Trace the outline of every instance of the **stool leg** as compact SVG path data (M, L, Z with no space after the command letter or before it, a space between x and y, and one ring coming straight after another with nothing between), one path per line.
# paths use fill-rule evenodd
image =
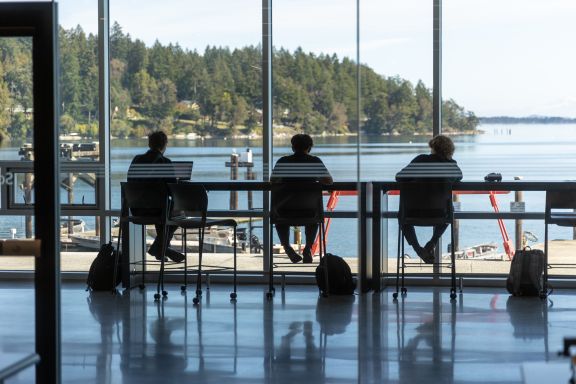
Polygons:
M393 299L397 299L399 291L399 284L400 270L401 250L401 244L402 230L400 224L399 227L397 246L397 258L396 279L396 290L394 294L393 292Z
M199 235L198 233L199 241L199 259L197 275L196 288L196 295L193 301L194 304L198 304L200 300L200 297L202 293L202 283L201 279L202 267L202 261L204 241L204 237L205 229L203 225L199 230Z
M146 262L146 255L147 251L146 246L146 227L147 226L143 225L142 238L142 243L143 249L141 255L141 282L140 289L144 289L145 285Z
M548 224L546 220L545 221L545 228L544 251L544 269L542 287L542 292L541 292L539 297L544 298L547 296L547 292L548 288L547 289L548 281ZM548 215L548 212L546 212L546 215Z
M406 293L405 282L405 264L404 260L405 248L405 242L404 237L402 234L401 241L401 265L401 293L404 294Z
M321 258L320 260L324 259L324 271L325 279L324 277L325 289L324 295L325 297L329 296L329 275L328 260L326 257L326 247L325 234L324 219L320 224L320 254Z
M160 299L160 294L161 292L163 297L167 296L167 292L164 289L164 281L163 283L165 259L167 238L167 228L164 224L162 229L163 233L163 240L161 246L161 250L160 254L161 258L161 263L159 275L157 285L157 292L154 296L155 301Z
M274 293L273 278L273 225L271 222L269 229L269 256L268 254L269 262L269 266L268 270L269 276L269 289L266 295L268 299L272 298Z
M451 289L450 297L452 300L456 299L456 263L454 241L454 223L453 219L450 223L451 231L451 284L452 288Z
M183 251L185 257L184 260L184 284L181 288L181 291L184 292L187 290L187 281L188 273L187 275L188 270L187 255L187 231L186 227L181 229L182 233L182 237Z
M233 242L234 252L233 256L234 258L233 282L233 293L229 294L232 301L235 301L237 296L237 237L237 228L235 224L234 229L234 238Z
M122 230L121 232L122 225L120 225L119 229L117 245L117 248L114 254L114 269L112 287L112 293L117 293L116 286L118 284L116 284L118 277L120 261L119 262L120 257L121 243L121 236Z

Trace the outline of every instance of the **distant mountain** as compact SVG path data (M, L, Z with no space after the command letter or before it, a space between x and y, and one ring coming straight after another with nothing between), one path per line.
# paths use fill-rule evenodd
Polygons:
M571 118L552 116L533 116L521 117L499 116L494 116L492 117L479 117L480 124L569 124L576 123L576 118Z

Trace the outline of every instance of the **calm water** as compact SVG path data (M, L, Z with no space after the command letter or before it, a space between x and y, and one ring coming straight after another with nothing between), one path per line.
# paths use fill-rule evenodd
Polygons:
M485 131L483 135L455 137L456 149L455 157L463 171L464 180L481 180L488 172L500 172L505 180L511 180L516 176L521 176L526 180L559 180L576 179L576 125L484 125L479 128ZM200 181L229 181L229 170L224 164L229 158L232 151L241 152L250 147L254 153L255 171L259 179L262 174L262 160L259 140L172 140L165 155L175 160L194 160L193 179ZM418 154L428 152L427 137L374 137L364 138L361 146L360 169L362 180L392 180L397 171ZM313 154L320 156L337 181L354 181L357 177L356 138L339 137L315 138ZM124 180L131 159L146 147L146 140L112 140L113 205L119 209L119 182ZM461 221L461 247L492 242L501 246L502 241L496 221L469 221ZM342 255L355 255L356 233L356 220L345 220L335 220L330 230L328 251ZM462 196L462 210L489 211L491 207L486 195ZM542 211L544 206L544 193L524 193L527 210ZM210 209L228 209L229 193L210 193ZM75 195L76 201L94 202L93 191L80 181L76 186ZM274 159L290 153L289 140L277 140L274 144ZM4 236L8 228L16 227L19 235L23 233L23 218L4 218ZM0 148L0 160L18 160L17 146ZM337 210L356 210L356 199L352 197L341 197ZM524 228L543 239L543 223L527 221ZM389 253L395 252L394 240L397 235L395 222L389 222ZM573 231L569 228L559 229L553 228L552 238L571 238ZM510 201L514 199L512 194L498 196L500 209L508 212ZM247 193L240 193L240 209L247 209ZM254 193L254 208L262 207L260 194ZM513 222L506 222L509 233L513 239ZM390 209L397 207L397 198L390 198ZM86 218L89 227L93 225L93 220ZM240 171L240 179L244 179L244 173ZM67 198L63 192L62 202Z

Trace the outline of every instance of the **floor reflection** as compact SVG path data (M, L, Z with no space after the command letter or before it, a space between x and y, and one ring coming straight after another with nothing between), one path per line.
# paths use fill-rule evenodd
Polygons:
M456 338L456 302L443 303L441 294L435 291L432 298L432 308L421 307L422 312L412 313L406 318L406 299L402 299L400 303L396 302L397 310L397 323L399 360L399 380L403 383L434 382L453 383L454 379L455 346ZM450 309L449 314L443 310L446 306ZM407 339L408 332L412 335ZM407 332L408 327L412 328Z
M318 298L316 287L288 287L283 301L279 296L271 301L265 299L266 286L241 287L238 303L232 305L228 298L228 287L213 285L199 306L194 306L186 295L179 295L176 287L172 287L168 300L154 303L153 290L141 292L137 290L116 296L105 293L87 293L78 285L64 288L62 298L62 354L64 383L159 383L182 382L207 383L418 383L480 382L485 383L519 383L521 363L560 360L556 352L562 349L562 337L570 336L576 317L576 298L571 291L555 292L554 303L524 298L510 298L498 289L470 289L453 305L445 289L412 289L406 298L395 304L387 293L345 297ZM0 289L0 298L11 310L0 318L0 337L3 354L33 349L33 337L28 337L33 300L32 289Z

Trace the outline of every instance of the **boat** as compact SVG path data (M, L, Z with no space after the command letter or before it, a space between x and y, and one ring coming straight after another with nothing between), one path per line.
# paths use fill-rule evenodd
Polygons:
M228 232L221 229L207 232L204 241L203 252L220 253L233 253L233 231ZM85 249L96 250L100 249L100 237L95 235L93 231L90 232L70 234L69 237L71 243L77 246ZM188 233L186 244L188 252L198 252L198 238L197 234ZM237 249L241 250L245 250L247 246L246 241L245 228L239 228L237 232ZM177 250L182 249L182 239L180 235L177 238L175 235L171 243L171 247ZM154 240L155 236L155 232L147 231L148 236L146 240L147 245L150 246ZM113 245L117 246L117 236L113 237Z
M83 220L79 219L67 218L61 218L60 222L60 226L61 234L64 235L69 233L70 225L72 225L72 233L83 232L85 231L85 229L86 224Z
M81 248L92 250L100 250L100 237L92 234L82 233L76 233L68 236L71 243ZM117 247L117 238L114 238L112 241L113 246Z
M504 260L505 253L497 253L498 246L493 243L484 243L464 248L464 249L455 252L456 260ZM443 259L450 259L451 255L450 252L441 254Z

